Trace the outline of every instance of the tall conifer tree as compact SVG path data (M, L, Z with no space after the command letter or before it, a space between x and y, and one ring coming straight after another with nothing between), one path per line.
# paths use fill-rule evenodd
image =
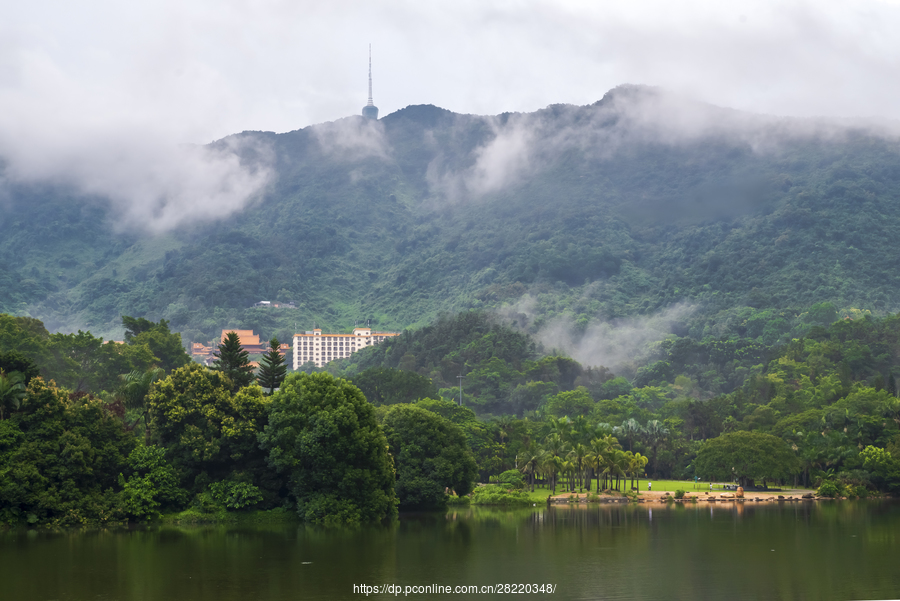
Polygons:
M225 339L214 353L216 360L213 365L214 369L221 371L230 378L234 385L235 392L241 388L250 384L253 380L254 367L250 365L249 354L241 345L237 332L227 332Z
M274 389L279 388L286 375L287 367L284 363L286 358L279 352L280 344L277 338L274 338L269 341L269 349L260 360L259 365L259 372L257 376L257 381L261 387L268 390L270 395L274 393Z

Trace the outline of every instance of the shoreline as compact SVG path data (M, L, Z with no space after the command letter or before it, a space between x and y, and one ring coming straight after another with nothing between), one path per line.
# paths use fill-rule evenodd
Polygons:
M596 495L596 492L565 493L549 496L547 500L547 504L592 503L649 503L653 504L717 502L727 503L760 502L791 502L821 500L838 500L838 498L815 496L815 490L809 489L784 489L780 491L769 492L765 491L754 491L744 492L743 497L738 497L736 492L706 491L685 491L684 498L676 499L671 491L639 491L636 499L623 493L605 494Z

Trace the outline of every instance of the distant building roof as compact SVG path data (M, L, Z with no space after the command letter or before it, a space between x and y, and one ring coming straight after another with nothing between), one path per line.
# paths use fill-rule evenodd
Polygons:
M221 342L225 341L226 337L229 332L235 332L238 336L241 346L245 347L252 346L260 346L259 335L254 334L253 330L222 329Z

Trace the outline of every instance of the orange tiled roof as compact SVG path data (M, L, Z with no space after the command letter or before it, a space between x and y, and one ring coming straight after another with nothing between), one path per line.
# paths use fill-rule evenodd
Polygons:
M224 343L226 337L229 332L234 332L238 335L241 345L245 347L250 346L260 346L259 335L254 334L253 330L245 330L227 329L222 331L221 341Z

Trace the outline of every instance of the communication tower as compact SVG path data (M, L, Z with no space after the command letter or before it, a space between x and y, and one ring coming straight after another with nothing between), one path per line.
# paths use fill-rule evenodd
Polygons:
M373 103L372 87L371 48L371 43L369 46L369 67L368 90L368 100L367 105L362 108L362 116L367 118L374 119L378 119L378 108Z

